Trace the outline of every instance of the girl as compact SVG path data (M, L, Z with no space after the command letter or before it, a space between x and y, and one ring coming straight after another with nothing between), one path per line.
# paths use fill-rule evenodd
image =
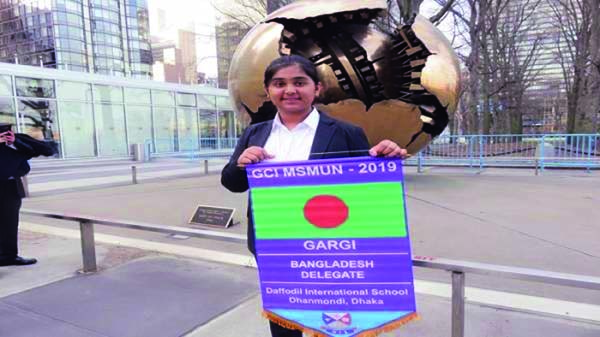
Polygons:
M229 162L222 171L221 181L223 186L233 192L245 192L249 187L244 167L248 164L260 162L264 160L291 161L367 155L405 158L408 152L389 140L384 140L370 149L367 138L362 129L354 125L331 118L315 109L312 105L322 89L316 69L310 61L300 56L292 55L281 57L273 61L267 68L264 75L264 86L267 96L277 109L277 114L273 120L251 125L243 133ZM286 329L270 321L272 337L302 337L302 331ZM248 207L248 248L255 255L254 227L250 213L250 207Z

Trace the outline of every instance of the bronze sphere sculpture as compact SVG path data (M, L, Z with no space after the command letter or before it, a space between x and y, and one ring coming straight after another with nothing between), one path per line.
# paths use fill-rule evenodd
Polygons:
M244 123L254 123L274 118L275 108L268 100L263 88L263 73L269 63L280 55L297 54L305 57L314 63L318 70L324 89L318 99L317 108L332 116L362 126L373 145L383 139L392 139L413 154L425 147L433 138L441 133L448 123L448 114L454 112L458 102L460 83L458 60L449 43L442 33L425 18L416 16L413 24L401 27L392 35L385 34L373 27L372 22L385 14L386 2L378 0L333 0L327 1L306 0L295 2L276 11L254 27L244 38L234 54L229 74L229 91L239 118Z

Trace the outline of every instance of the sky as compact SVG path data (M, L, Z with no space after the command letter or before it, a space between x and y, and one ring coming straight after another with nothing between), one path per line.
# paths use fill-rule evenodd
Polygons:
M150 16L150 27L151 35L160 37L173 39L174 33L177 29L184 29L187 27L193 27L197 35L196 44L196 51L198 58L198 71L206 73L210 77L217 77L216 43L214 35L218 12L213 7L213 3L221 0L148 0ZM433 15L439 7L433 0L425 0L421 6L421 12L424 16L429 17ZM167 29L158 30L158 15L159 9L163 9L166 15ZM449 31L448 24L443 23L438 27L443 31Z

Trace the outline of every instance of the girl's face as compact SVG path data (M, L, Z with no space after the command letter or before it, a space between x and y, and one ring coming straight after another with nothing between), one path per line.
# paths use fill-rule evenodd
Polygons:
M268 85L265 89L268 96L271 101L277 108L280 114L308 114L312 109L312 105L316 97L319 93L321 89L321 84L313 81L302 69L299 65L292 65L281 69L276 72Z

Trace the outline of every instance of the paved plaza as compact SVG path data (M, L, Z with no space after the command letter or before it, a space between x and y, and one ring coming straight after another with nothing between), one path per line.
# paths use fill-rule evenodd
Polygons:
M23 215L21 225L21 250L24 256L36 256L41 261L35 266L0 268L0 336L115 336L222 336L268 336L266 321L260 317L260 299L253 262L243 244L100 226L96 226L97 255L100 271L94 274L80 274L81 258L78 227L76 223ZM600 247L597 243L600 233L600 171L547 171L539 177L531 170L489 169L482 172L459 168L430 168L421 173L410 167L406 171L408 217L414 255L513 266L600 277ZM220 186L218 171L223 162L209 163L210 175L203 175L204 162L165 161L139 165L140 182L135 185L130 183L130 162L107 162L104 166L54 167L39 165L29 178L32 197L24 201L24 209L54 211L171 226L186 226L196 206L201 204L236 208L234 226L222 231L245 234L246 195L229 193ZM466 336L600 336L600 292L479 276L467 274ZM445 272L415 268L417 303L422 319L385 336L450 336L449 274Z

